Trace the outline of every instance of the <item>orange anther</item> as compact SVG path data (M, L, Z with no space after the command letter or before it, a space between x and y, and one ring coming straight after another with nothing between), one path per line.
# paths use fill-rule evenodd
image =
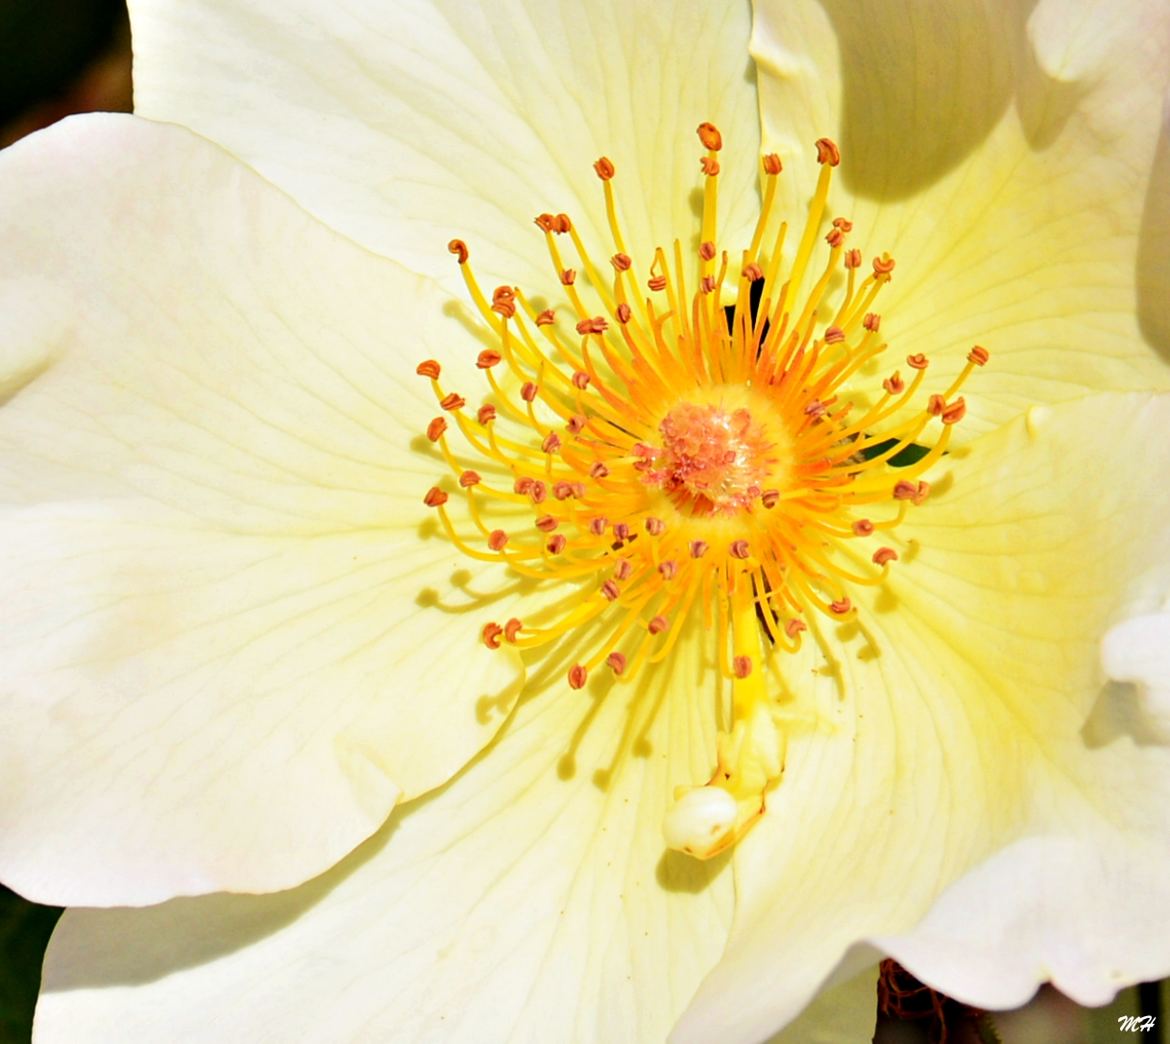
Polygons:
M490 622L485 624L482 630L482 639L485 645L491 649L498 649L500 646L500 639L505 630L496 623Z
M541 444L542 451L548 454L554 453L562 446L562 441L557 433L553 432L549 432L544 439Z
M579 434L586 426L587 420L583 415L576 414L569 417L566 423L566 429L570 434L575 435Z
M647 517L644 524L646 530L649 535L655 536L659 536L666 531L666 525L664 521L655 517Z
M841 598L830 603L829 607L832 612L838 615L843 615L849 612L852 608L852 604L849 598Z
M613 578L619 581L623 581L629 578L632 573L633 567L629 559L625 558L619 558L616 563L613 573Z
M567 543L567 539L562 534L556 534L547 542L546 546L548 551L553 554L560 554L564 549Z
M438 379L441 371L440 364L435 360L429 359L419 363L416 369L416 374L432 379Z
M850 220L840 216L833 219L832 223L833 227L847 233L852 230L854 224Z
M701 142L706 149L713 151L719 151L722 147L722 139L721 134L717 127L712 123L708 122L702 122L697 129L697 133Z
M875 276L879 277L884 276L889 276L895 268L896 263L894 259L884 252L880 257L874 258L872 263Z
M544 502L547 497L547 487L545 483L539 480L534 480L528 491L530 498L534 504L539 504Z
M667 278L662 275L655 275L648 279L647 284L650 290L655 291L660 291L664 290L667 284Z
M564 234L570 232L572 228L572 223L568 215L564 213L560 213L555 216L553 230L557 234Z
M548 515L541 515L535 522L536 528L543 532L552 532L558 527L558 521L554 516Z
M881 322L881 316L877 313L870 312L866 314L863 320L863 326L868 332L875 333L879 331Z
M774 176L782 172L782 164L780 156L775 153L764 154L762 159L763 169L766 174Z
M847 269L855 269L859 268L862 262L862 254L859 249L853 248L846 252L844 256L844 264Z
M556 219L554 215L546 212L539 215L534 219L534 223L544 232L549 233L553 231Z
M459 394L452 392L441 399L439 404L443 410L452 411L463 408L466 404L466 400Z
M807 630L807 626L803 621L796 618L792 618L786 622L784 629L785 633L789 638L794 639L799 633Z
M932 416L938 416L942 414L946 407L946 403L943 397L938 394L932 394L929 399L927 407L927 412Z
M572 483L565 481L559 481L553 484L553 497L559 501L567 500L574 495L574 488Z
M571 380L573 386L579 390L583 390L588 387L590 380L590 376L586 372L578 370L573 373Z
M616 270L626 272L632 265L632 260L627 254L618 252L610 258L611 263Z
M716 247L714 243L709 241L705 241L700 245L699 252L699 256L704 260L709 261L714 259L716 255Z
M614 601L619 597L620 591L617 582L612 579L608 579L600 586L600 592L607 601Z
M502 551L508 542L508 536L502 529L496 529L489 534L487 542L490 549L494 551Z
M896 550L887 546L883 546L876 550L872 557L872 561L879 566L883 566L892 561L896 561L899 557Z
M738 655L733 658L732 665L734 676L738 679L745 679L751 674L753 667L751 657L744 655Z
M979 366L985 366L989 359L989 351L981 346L976 345L972 348L967 357L969 361Z
M966 412L966 406L964 398L960 396L951 403L947 405L941 414L941 419L943 423L949 425L954 424L962 420Z
M751 262L744 266L742 273L743 277L749 280L749 282L756 282L764 279L764 273L760 265L754 262Z
M466 470L461 473L458 480L461 487L465 488L469 488L479 484L482 480L480 474L473 470Z
M929 364L928 358L923 353L917 353L907 357L907 364L915 369L922 370L927 368Z
M500 353L493 349L484 349L478 355L476 364L479 369L487 369L496 365L500 362L502 357Z
M629 322L632 316L632 309L628 303L623 302L617 306L615 314L617 319L620 323L625 324Z
M838 146L830 138L824 137L817 140L815 144L817 152L817 162L822 165L826 163L834 167L840 164L840 152Z
M585 667L579 664L575 664L569 671L567 675L568 682L571 688L575 690L579 690L586 684L587 678L587 671Z
M567 268L560 273L560 280L563 285L569 286L575 284L576 274L575 270L571 268Z
M469 253L466 245L461 239L453 239L449 241L447 248L450 253L456 256L460 265L464 264L468 259Z
M606 659L606 665L610 667L614 674L620 676L626 669L628 664L627 657L620 652L614 651L609 654Z
M742 560L748 558L750 553L750 547L749 542L745 539L737 539L730 544L729 551L732 557Z
M606 478L609 474L608 468L602 461L596 461L590 468L589 475L593 478Z
M593 168L600 179L604 181L608 181L614 177L615 171L614 165L609 158L602 156L594 163Z
M523 401L531 403L536 399L538 392L538 386L533 382L527 381L521 386L520 395Z
M603 535L608 526L608 519L603 516L598 516L591 519L589 526L589 530L592 535L597 536Z
M576 329L578 333L583 335L592 334L600 334L608 329L608 323L603 317L598 316L589 318L581 320L576 324Z
M504 635L506 640L511 643L515 642L518 635L523 626L521 619L513 617L508 620L504 626Z
M438 507L446 503L448 499L448 494L436 486L432 486L427 492L424 497L424 504L429 507Z
M875 528L871 520L864 518L853 521L851 528L854 534L861 536L869 536L874 532Z
M478 409L476 417L479 424L486 425L495 419L497 414L496 407L491 404L484 404Z
M825 330L824 337L825 344L837 344L842 343L845 339L845 332L837 326L830 326Z
M896 372L883 381L883 389L889 394L894 395L899 394L903 391L905 386L899 372L895 371Z
M909 500L916 505L922 504L926 499L930 490L930 484L920 479L917 483L906 480L901 480L894 486L893 497L898 500Z
M536 326L542 326L551 324L555 322L555 312L552 308L544 310L537 315L535 320Z
M704 276L700 282L700 287L703 293L711 293L716 289L717 283L714 277L710 276Z
M720 172L720 165L717 160L709 156L703 156L700 160L700 166L704 174L708 176L717 176Z
M657 615L648 622L647 628L650 633L656 635L666 630L669 625L668 619L662 615Z
M691 557L696 559L700 558L705 554L709 547L706 541L696 539L689 542L689 549Z
M628 524L624 522L614 523L613 529L613 533L616 541L623 543L629 540L630 534L630 528Z
M429 422L426 431L426 437L433 442L437 442L446 431L448 426L446 420L442 417L436 417Z

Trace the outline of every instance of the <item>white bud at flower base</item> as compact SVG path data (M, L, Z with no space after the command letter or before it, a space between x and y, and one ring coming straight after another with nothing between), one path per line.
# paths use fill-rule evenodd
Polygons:
M739 809L735 798L727 791L714 785L705 785L688 790L673 802L666 812L663 825L665 841L669 848L701 856L716 845L735 826Z

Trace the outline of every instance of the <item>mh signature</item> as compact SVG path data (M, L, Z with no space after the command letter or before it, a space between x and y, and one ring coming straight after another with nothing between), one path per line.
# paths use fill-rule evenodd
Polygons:
M1122 1032L1143 1032L1153 1029L1156 1024L1157 1016L1152 1015L1138 1016L1127 1016L1123 1015L1118 1017L1119 1030Z

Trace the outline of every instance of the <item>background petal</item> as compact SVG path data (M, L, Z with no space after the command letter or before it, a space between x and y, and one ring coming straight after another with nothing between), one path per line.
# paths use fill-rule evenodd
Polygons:
M185 131L120 116L75 119L2 154L0 356L10 398L0 411L0 563L5 591L0 630L4 758L0 764L0 866L8 883L37 901L94 903L149 903L178 893L285 888L329 866L380 825L401 794L416 794L450 777L490 738L514 697L521 669L506 653L490 654L478 639L483 604L467 561L434 531L420 498L445 467L419 432L438 410L427 382L413 373L416 360L441 349L471 370L476 348L441 291L334 234L219 149Z
M863 608L858 620L827 635L834 660L794 660L788 677L795 691L823 716L820 728L793 732L784 781L770 797L768 815L736 849L737 915L729 947L680 1026L679 1040L706 1040L716 1025L758 1038L795 1016L854 942L908 934L895 951L925 981L980 1007L1019 1004L1049 974L1081 1000L1100 1004L1119 984L1167 974L1170 953L1157 930L1130 934L1136 902L1122 894L1131 887L1157 912L1170 902L1170 829L1163 808L1170 777L1170 751L1123 734L1097 735L1089 727L1098 699L1113 699L1098 664L1099 639L1117 620L1161 606L1170 587L1170 519L1147 483L1170 467L1170 397L1104 395L1034 412L950 457L937 469L932 497L898 532L908 538L897 573ZM942 891L985 858L1024 838L1038 855L1052 840L1053 870L1044 876L1047 905L1032 909L1033 885L1008 872L1006 855L982 881L974 911L950 901L918 947L913 929ZM953 945L951 964L931 965L943 929ZM1067 852L1080 852L1084 872L1075 872ZM765 992L754 987L762 977L783 986ZM1107 930L1126 943L1126 948L1101 942ZM1020 961L1002 961L1003 948L1019 950Z
M486 284L517 283L529 290L556 284L531 220L542 211L568 211L602 261L610 255L600 186L591 166L603 153L612 159L632 256L642 266L655 245L697 232L692 199L701 151L694 130L703 119L717 122L742 161L725 165L724 227L749 231L754 218L759 133L755 91L747 51L749 4L569 2L510 0L483 8L453 0L376 4L351 0L325 6L310 0L249 7L226 0L198 0L184 4L139 0L130 4L134 41L135 111L148 117L182 123L225 145L335 228L418 271L457 283L459 275L443 248L453 236L467 241Z
M732 882L725 860L704 864L662 849L661 818L675 783L708 775L714 735L713 669L695 635L664 668L621 686L600 677L578 693L562 685L524 702L480 759L442 790L399 809L388 829L327 875L292 892L266 897L213 896L173 902L145 910L68 910L49 948L37 1024L38 1040L76 1043L119 1037L201 1039L581 1040L660 1041L723 946L731 914Z
M829 206L856 222L851 241L869 256L887 249L899 262L893 281L879 300L883 328L900 353L927 352L946 376L958 369L972 342L990 347L994 363L970 392L966 440L1035 404L1068 400L1087 392L1170 387L1169 262L1164 245L1170 238L1170 167L1166 162L1165 90L1170 79L1170 9L1152 0L994 3L983 0L910 4L895 18L879 3L757 0L752 50L758 65L765 143L785 156L788 208L802 212L816 169L807 161L814 138L834 135L843 149L841 175Z

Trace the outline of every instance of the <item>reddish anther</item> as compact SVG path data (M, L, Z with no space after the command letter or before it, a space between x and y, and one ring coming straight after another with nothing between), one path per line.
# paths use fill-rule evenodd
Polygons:
M481 633L483 642L489 649L498 649L500 646L500 641L501 637L504 633L504 629L494 622L485 623Z
M871 520L864 518L853 521L851 528L853 533L858 536L869 536L875 531L875 527Z
M576 329L578 333L583 335L590 334L600 334L608 329L608 322L602 317L598 316L581 320L576 324Z
M592 518L589 524L589 530L592 535L597 536L602 536L608 527L608 519L602 516Z
M928 358L923 353L917 353L907 357L906 361L909 366L918 370L923 370L927 368L929 364Z
M930 484L920 479L917 483L906 480L902 480L895 485L893 495L896 500L909 500L916 505L922 504L926 499L930 490Z
M497 529L490 532L487 543L490 549L494 551L502 551L508 542L508 536L502 529Z
M656 275L650 277L647 282L649 289L656 292L664 290L667 284L667 278L662 275Z
M716 254L716 247L714 243L709 241L705 241L700 245L699 252L700 258L706 261L714 260Z
M520 395L523 401L531 403L536 399L539 388L534 382L528 381L521 386Z
M462 409L466 404L466 399L456 393L452 392L441 399L439 404L443 410L452 411Z
M616 270L623 272L629 270L632 265L632 260L627 254L618 252L611 257L611 263Z
M583 688L587 680L587 671L585 667L579 664L575 664L568 672L567 677L570 687L575 690Z
M587 388L591 379L588 373L578 370L573 373L571 380L574 387L579 390L583 390Z
M619 558L616 563L613 573L613 578L619 581L623 581L629 578L633 570L633 566L629 559L623 558Z
M942 414L946 408L946 403L943 397L938 394L932 394L929 399L927 407L927 412L932 416L938 416Z
M614 601L620 596L620 589L616 581L612 579L608 579L600 586L600 592L607 601Z
M456 256L459 264L465 264L468 259L469 253L466 245L461 239L453 239L449 241L447 248L450 253Z
M543 232L550 233L553 231L555 223L555 216L547 212L538 215L533 221Z
M603 462L597 461L590 467L589 476L596 479L603 478L609 476L609 470Z
M845 235L842 229L837 228L833 228L825 235L825 240L830 246L835 248L842 246L845 240Z
M535 322L537 326L542 326L549 325L555 322L555 311L552 309L545 309L536 316Z
M514 492L521 495L527 495L531 490L535 481L532 477L522 476L514 480L513 488Z
M577 414L571 416L566 423L566 429L570 434L575 435L579 434L586 426L587 420L583 415Z
M464 470L459 477L459 485L464 488L469 488L479 484L482 480L480 474L473 470Z
M567 539L562 534L556 534L547 542L546 546L548 551L553 554L560 554L564 549L567 543Z
M432 508L441 506L447 502L448 498L448 494L434 485L428 490L423 499L425 505Z
M628 303L622 302L617 307L615 313L617 320L623 325L629 322L632 316L632 309Z
M941 414L941 419L943 423L949 425L957 423L965 417L966 409L966 404L964 398L960 396L944 408Z
M752 672L753 666L751 657L744 655L738 655L733 658L732 667L734 676L738 679L746 679Z
M630 538L630 528L628 524L624 522L614 523L613 529L613 533L616 541L625 543Z
M436 442L441 438L448 428L447 421L442 417L436 417L429 422L426 431L426 436L431 442Z
M793 618L786 622L784 629L786 635L791 639L795 639L798 634L807 630L807 625L801 619Z
M528 492L531 500L535 504L543 503L546 499L547 495L547 487L545 483L539 480L534 480Z
M711 151L719 151L722 147L722 139L721 134L717 127L712 123L705 121L698 126L697 131L698 136L704 147Z
M817 162L822 165L827 164L834 167L840 164L840 152L838 146L830 138L824 137L817 140L815 144L817 152Z
M593 168L600 180L607 181L613 178L615 174L615 168L613 163L608 157L602 156L594 163Z
M700 288L703 293L710 294L716 289L717 285L716 279L712 276L704 276L700 282Z
M560 280L563 285L568 286L575 284L576 272L573 268L567 268L560 273Z
M750 546L748 541L744 539L737 539L730 544L729 551L732 557L742 560L748 558L750 553Z
M478 354L476 364L479 369L488 369L496 365L500 362L502 357L500 353L493 349L484 349Z
M830 326L825 330L824 337L825 344L837 344L842 343L845 339L845 333L841 328L834 326Z
M573 495L573 489L572 484L566 481L559 481L553 484L553 495L556 500L561 501L568 499Z
M905 386L899 372L895 371L896 372L883 381L883 389L889 394L894 395L899 394L903 391Z
M749 264L745 265L742 271L742 275L750 282L756 282L764 279L764 273L760 265L754 262L750 262Z
M720 172L720 165L717 160L709 156L703 156L700 160L700 166L704 174L708 176L717 176Z
M848 269L856 269L860 267L862 262L862 252L858 249L854 248L847 251L844 256L844 266Z
M985 366L989 359L989 351L981 346L976 345L972 348L967 357L969 361L978 366Z
M483 404L477 411L476 417L479 424L485 425L496 419L497 414L496 407L491 404Z
M609 654L606 659L606 665L612 670L615 675L621 675L626 669L628 665L628 661L626 656L620 652L614 651Z
M705 541L696 539L689 542L689 551L692 558L699 559L706 553L709 548L709 544Z
M881 256L873 259L873 269L875 276L880 277L890 275L894 269L896 263L894 259L887 254L882 254Z
M554 217L553 231L557 234L564 234L570 232L573 226L568 214L560 213Z
M562 443L560 436L554 432L549 432L541 443L541 450L547 454L555 453L561 447Z
M665 560L659 564L658 571L666 581L673 580L677 572L677 564L672 560Z
M657 615L649 621L647 628L650 633L656 635L666 630L669 625L668 619L662 615Z
M508 620L504 626L504 637L510 643L514 643L523 626L521 619L513 617Z
M853 224L851 220L839 216L833 219L832 226L846 233L850 232L853 228Z
M647 517L644 524L647 533L653 536L659 536L666 531L666 525L664 521L655 517Z
M770 153L763 156L762 161L764 172L769 175L774 176L782 172L782 164L780 156L775 153Z
M848 613L852 608L852 604L849 598L841 598L830 603L829 608L832 612L838 615L843 615Z
M888 546L884 546L873 552L872 561L879 566L883 566L892 561L896 561L899 557L896 550Z
M435 360L429 359L419 363L416 369L416 374L435 380L440 376L441 369L440 364Z
M775 507L779 501L780 495L779 491L775 489L769 489L763 491L761 495L761 501L764 508L769 510Z
M553 516L545 514L536 519L535 524L536 528L543 532L551 532L557 528L558 524L558 520Z

